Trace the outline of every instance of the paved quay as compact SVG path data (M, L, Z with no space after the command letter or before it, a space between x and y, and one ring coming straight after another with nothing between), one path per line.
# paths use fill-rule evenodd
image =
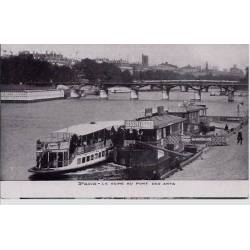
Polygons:
M211 147L205 152L198 159L191 163L185 166L182 171L178 171L167 179L172 180L244 180L248 179L248 126L246 126L242 129L243 139L243 145L237 145L237 133L232 135L228 139L228 146L221 146Z

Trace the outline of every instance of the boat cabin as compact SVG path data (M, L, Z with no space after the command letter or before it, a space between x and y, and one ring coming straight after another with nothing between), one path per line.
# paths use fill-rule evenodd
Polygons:
M117 132L115 141L114 158L115 163L126 166L132 171L132 169L141 169L138 173L145 173L148 171L150 172L144 176L150 176L161 165L165 168L169 168L176 159L175 155L173 155L173 151L183 151L183 145L181 141L183 129L183 123L185 119L177 116L169 115L162 106L157 108L157 112L153 112L151 108L145 110L145 116L132 120L126 120L124 128L120 128ZM130 174L136 178L145 178L136 174ZM167 152L161 149L167 149L172 150ZM172 151L172 154L168 153Z
M90 162L98 159L95 158L106 156L106 152L102 152L102 148L104 150L113 146L113 143L111 139L113 130L117 130L120 126L124 125L124 121L106 121L104 122L93 122L86 124L81 124L62 129L55 132L51 134L50 138L42 142L39 140L37 140L37 168L57 168L69 166L76 158L77 166L86 162L92 163ZM85 157L81 157L82 154Z
M125 121L125 130L124 145L129 144L134 142L139 141L160 146L167 146L167 144L172 144L168 146L176 150L179 146L181 140L181 136L183 133L183 124L185 119L177 116L171 115L164 111L164 107L161 106L157 108L157 112L154 113L152 109L145 109L145 116L138 118L134 120ZM175 143L169 143L169 137L176 138Z
M199 130L199 124L201 121L201 117L205 117L207 112L207 108L206 105L198 105L188 104L184 103L183 105L178 107L172 108L169 111L168 109L168 114L180 117L185 119L184 123L184 127L183 130L184 134L193 133L197 133Z

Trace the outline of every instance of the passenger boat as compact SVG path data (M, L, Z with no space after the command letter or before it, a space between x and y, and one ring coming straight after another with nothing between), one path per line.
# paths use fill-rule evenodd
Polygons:
M107 160L112 152L113 146L112 135L120 126L124 125L124 121L101 121L99 122L93 122L86 124L81 124L62 129L52 133L48 139L43 141L37 140L36 149L36 165L28 170L37 175L50 175L61 174L86 168L93 165Z

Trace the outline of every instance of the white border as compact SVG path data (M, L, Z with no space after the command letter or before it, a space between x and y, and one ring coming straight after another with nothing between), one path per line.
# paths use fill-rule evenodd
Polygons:
M188 205L176 206L90 206L50 206L0 206L0 222L1 248L6 249L57 249L126 249L169 249L173 250L186 249L198 250L225 249L229 250L250 248L249 237L250 214L248 206L192 206ZM39 1L19 1L7 0L0 3L0 41L5 44L14 43L183 43L243 43L248 44L250 40L249 25L250 21L249 8L249 1L240 0L236 1L225 0L217 1L184 0L142 1L131 0L127 1L108 0L104 1L68 1L64 0L56 1L47 0ZM242 203L242 200L172 200L167 203L190 204L215 204ZM32 200L32 204L56 203L65 204L73 201L49 200ZM146 204L159 203L159 200L146 200ZM96 204L103 204L103 200L90 200ZM18 203L29 203L31 200L19 200ZM105 204L115 202L104 200ZM45 236L42 241L41 235Z
M34 199L39 198L43 199L47 198L60 199L64 198L67 199L132 199L159 199L208 198L212 199L221 198L242 198L249 199L249 184L248 180L238 181L171 181L167 180L163 181L143 181L138 181L1 181L1 195L2 199Z

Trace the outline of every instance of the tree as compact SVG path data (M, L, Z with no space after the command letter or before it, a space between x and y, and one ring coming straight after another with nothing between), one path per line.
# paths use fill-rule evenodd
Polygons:
M122 82L126 83L127 82L132 82L133 80L133 79L130 72L127 70L123 71L121 74Z
M99 64L97 63L93 60L87 58L78 63L74 65L73 70L78 74L84 74L87 79L91 82L95 82L98 78L100 78L101 74Z
M35 60L32 55L17 55L19 56L14 56L7 58L1 58L1 63L0 67L1 73L0 79L1 83L6 84L17 84L21 82L28 84L51 84L51 79L53 83L54 82L60 82L73 81L75 78L75 74L73 70L69 67L65 66L60 66L54 65L46 61Z
M121 72L121 70L115 65L111 63L102 62L104 63L98 63L93 60L87 58L76 64L73 68L73 69L77 75L84 75L90 82L95 83L99 81L120 83L121 82L125 82L132 81L132 78L129 72Z

